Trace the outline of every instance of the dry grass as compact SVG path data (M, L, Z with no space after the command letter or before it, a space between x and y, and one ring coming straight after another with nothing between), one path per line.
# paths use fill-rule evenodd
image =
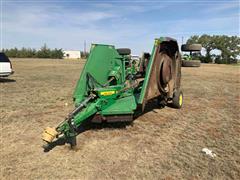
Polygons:
M44 153L42 149L41 132L47 126L54 126L63 119L72 108L72 101L71 97L84 62L71 60L14 60L13 65L16 72L8 81L0 81L1 90L1 178L7 179L112 179L240 179L240 78L240 68L226 65L203 65L199 68L183 68L183 75L182 86L185 96L183 109L177 110L169 108L159 109L154 109L136 119L132 125L121 129L107 128L86 131L78 136L78 147L76 151L70 151L67 146L59 146L48 153ZM213 159L201 153L201 149L205 147L212 149L218 156ZM70 104L65 107L65 103Z

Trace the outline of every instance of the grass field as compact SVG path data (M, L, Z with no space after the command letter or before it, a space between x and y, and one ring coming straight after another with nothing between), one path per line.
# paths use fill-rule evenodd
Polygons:
M55 126L73 109L72 94L85 61L75 60L12 60L15 73L7 79L1 79L1 102L0 106L1 126L1 179L169 179L240 179L240 67L225 65L203 65L199 68L182 68L182 87L184 94L184 107L180 110L168 108L160 109L153 105L153 109L139 117L130 125L123 128L101 128L88 130L77 137L78 146L75 151L69 150L68 146L59 146L47 153L43 153L41 135L45 126ZM206 147L210 149L218 156L213 159L200 151Z

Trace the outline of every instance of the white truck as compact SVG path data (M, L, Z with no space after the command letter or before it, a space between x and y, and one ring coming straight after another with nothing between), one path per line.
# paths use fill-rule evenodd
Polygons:
M13 71L11 61L9 59L4 53L0 52L0 77L7 77L12 74L15 72Z

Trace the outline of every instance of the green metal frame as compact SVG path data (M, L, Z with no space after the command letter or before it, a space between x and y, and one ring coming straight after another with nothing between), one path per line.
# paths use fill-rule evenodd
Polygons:
M97 113L103 116L120 115L133 115L139 105L143 104L145 94L147 90L148 83L156 52L157 47L162 41L166 41L166 38L159 38L155 40L145 77L144 76L144 81L139 87L132 86L128 86L126 82L133 84L135 79L131 79L138 71L132 66L126 68L126 62L130 60L128 55L120 55L113 45L92 44L89 56L82 71L81 75L76 86L73 97L76 108L56 129L59 134L63 134L67 139L77 135L76 129L87 119ZM126 78L130 76L130 78Z
M97 98L86 104L84 108L72 118L65 121L57 127L57 131L64 134L67 137L71 137L76 135L73 128L78 128L82 123L86 119L98 112L100 114L104 116L112 115L127 114L133 114L137 107L137 103L133 94L134 88L127 88L127 85L125 84L126 76L136 71L131 68L133 67L127 68L125 66L126 61L129 61L129 56L120 56L114 46L109 45L93 44L91 48L90 54L85 65L77 84L73 97L75 102L75 106L78 107L84 99L88 97L91 92L97 95ZM111 82L107 83L112 76L115 80L115 84L111 85ZM92 77L91 81L92 87L88 86L89 81L88 76Z

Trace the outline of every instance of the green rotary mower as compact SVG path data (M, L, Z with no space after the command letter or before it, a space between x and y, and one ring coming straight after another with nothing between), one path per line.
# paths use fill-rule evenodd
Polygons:
M144 53L137 63L131 57L131 50L126 48L118 49L111 45L92 44L89 56L82 71L80 78L77 83L73 97L75 108L56 128L46 128L41 136L45 143L44 148L46 150L57 144L57 142L62 141L65 143L69 143L72 147L76 146L76 137L79 133L84 122L97 123L108 122L106 123L117 122L132 122L136 116L142 113L150 101L156 99L161 109L168 104L175 108L181 108L183 103L183 94L180 88L181 80L181 56L178 45L176 40L168 37L156 38L151 53Z

